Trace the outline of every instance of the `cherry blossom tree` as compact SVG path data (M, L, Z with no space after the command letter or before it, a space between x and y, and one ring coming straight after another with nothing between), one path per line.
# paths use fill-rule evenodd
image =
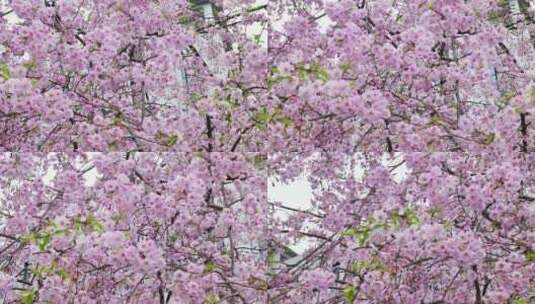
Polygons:
M535 212L533 134L535 29L533 9L528 1L480 0L339 0L213 1L213 18L203 18L199 1L171 0L13 0L4 2L0 17L0 292L4 303L284 303L499 303L522 304L535 302ZM311 207L296 208L268 199L268 179L289 182L304 174L313 188ZM290 263L279 259L286 249L305 240L311 245Z
M249 240L268 241L271 231L267 221L266 194L266 183L261 154L214 153L148 153L132 154L116 153L81 155L54 154L34 155L29 153L4 155L2 161L3 216L5 220L1 234L7 241L3 242L2 264L4 269L1 287L7 302L20 298L22 302L54 302L98 303L102 301L148 303L198 303L223 300L229 301L254 299L255 295L245 289L243 295L235 289L240 286L240 281L247 282L253 270L258 272L258 280L262 283L264 269L253 249L243 248ZM89 174L97 175L91 183L85 177ZM223 296L218 293L220 287L229 292Z

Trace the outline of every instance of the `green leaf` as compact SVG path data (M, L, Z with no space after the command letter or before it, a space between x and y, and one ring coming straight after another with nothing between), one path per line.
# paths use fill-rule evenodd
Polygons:
M112 120L112 125L116 126L120 126L123 125L124 119L124 118L122 114L123 113L119 113L115 115Z
M21 295L20 300L21 304L33 304L35 300L36 293L35 290L26 290L21 293Z
M485 145L489 145L493 142L495 138L495 134L493 133L489 133L484 137L483 142Z
M354 286L349 286L343 289L343 291L344 299L349 303L353 303L353 302L355 299L357 292Z
M78 232L82 232L83 225L79 218L75 218L73 221L73 228Z
M355 228L348 228L350 229L346 229L342 234L342 236L345 236L352 237L356 235L357 231Z
M185 24L190 23L193 19L192 20L191 16L183 15L185 16L180 16L178 20L179 23L181 24Z
M268 8L267 7L267 5L265 4L261 5L258 5L258 6L247 9L247 12L250 13L254 12L264 9Z
M285 128L287 128L293 124L293 122L289 117L283 116L278 118L277 117L277 121L281 123Z
M306 70L303 68L298 68L298 76L299 80L303 81L304 80L306 79Z
M376 256L375 255L372 259L372 261L373 269L384 273L392 273L392 270L385 264L381 261L381 259Z
M369 262L367 261L354 261L351 265L351 271L357 273L369 267Z
M315 74L316 77L324 82L328 81L329 79L329 75L326 69L323 68L320 64L314 63L315 64L311 64L310 69L311 72Z
M253 36L254 42L258 45L262 45L262 36L261 34L257 34Z
M436 115L432 115L429 123L431 125L440 125L442 122L442 120L440 116L435 114Z
M172 134L174 135L169 136L167 142L167 146L171 147L172 146L176 144L178 139L178 136L176 134Z
M39 265L30 268L30 272L37 277L38 277L42 278L45 274L49 272L49 270L47 267Z
M268 253L267 260L268 266L274 266L278 261L278 256L273 252L269 254Z
M93 214L89 214L86 219L86 220L81 222L83 228L88 228L93 231L100 233L101 233L104 231L104 227Z
M412 210L414 209L407 208L405 211L405 215L408 223L411 225L419 225L420 223L420 221L417 215L416 211Z
M289 75L282 74L279 68L275 66L272 66L270 70L271 71L270 75L267 80L267 88L270 89L276 84L285 81L293 81L293 76Z
M391 219L392 223L395 229L399 228L401 223L401 218L398 212L394 212L393 214L392 212Z
M267 161L267 157L266 155L258 154L259 155L255 155L253 160L255 168L261 168L265 167Z
M55 271L56 275L57 275L63 280L67 280L65 279L69 278L69 274L63 269L59 269Z
M351 267L351 271L356 272L354 273L359 273L364 270L373 270L387 273L391 272L387 265L385 265L379 257L375 256L374 256L369 260L360 260L352 262Z
M34 60L30 60L28 61L27 61L22 64L24 68L27 68L25 69L30 70L36 67L37 66L35 61Z
M267 83L268 90L269 89L271 89L275 83L276 84L285 81L285 80L290 81L293 79L291 76L287 75L279 75L272 77L268 78Z
M261 110L257 112L255 116L256 126L259 128L265 128L270 121L271 119L271 115L267 110L266 108L262 108Z
M217 304L219 303L219 299L217 295L213 293L209 293L208 295L207 293L205 300L205 304Z
M51 234L50 233L46 233L46 234L40 236L40 237L37 241L37 245L39 249L41 252L45 251L49 243L51 238Z
M360 230L356 236L356 238L358 242L361 246L365 244L369 237L369 229L364 229L366 230L361 231Z
M519 297L515 298L512 302L512 304L529 304L528 300L524 298Z
M210 260L206 262L205 265L203 272L206 273L210 273L216 270L216 264L212 261Z
M325 82L329 80L329 76L328 72L324 69L321 69L316 72L316 74L317 78Z
M9 68L7 64L3 63L1 64L0 65L0 77L4 78L6 80L10 79L11 76Z
M270 115L268 111L265 108L258 112L256 117L259 122L266 123L269 121L270 117Z
M324 82L328 81L329 77L327 70L323 68L320 64L316 63L306 65L302 63L300 63L295 65L296 68L298 73L298 77L301 81L305 80L307 75L312 75L321 80Z
M516 96L516 93L513 91L506 91L498 98L497 102L499 106L503 106L507 105L510 101L510 100ZM531 92L529 92L528 97L528 99L531 98Z
M73 219L73 228L76 232L81 233L88 230L90 231L94 231L100 233L104 232L104 227L93 214L89 214L86 218L87 219L83 220L78 215L77 217ZM117 219L117 216L123 216L121 215L113 215L115 216L111 218L113 219Z
M225 108L229 109L233 109L239 106L239 104L229 96L228 96L224 99L221 102L221 103Z
M535 85L530 87L527 93L527 96L529 101L535 103ZM514 98L514 94L509 94L512 95L508 98L511 99L512 99L513 96Z
M359 244L360 245L364 245L368 239L369 235L370 229L366 227L365 227L361 229L359 229L351 228L346 230L342 235L345 236L349 236L354 238Z
M529 249L524 252L525 259L530 262L531 262L535 261L535 251L534 251L530 249Z
M441 212L441 209L438 207L433 207L427 210L427 211L429 215L433 218L434 217L440 216Z
M63 229L55 228L57 229L53 230L51 235L54 236L58 236L67 234L70 231L67 229Z
M37 236L35 232L32 232L26 235L24 235L21 237L22 241L27 242L35 242L37 238Z
M174 134L167 134L163 132L159 131L158 131L155 136L156 136L156 139L163 145L170 147L176 144L178 140L178 135L173 133Z
M350 71L352 69L352 65L349 63L345 63L343 64L342 64L339 66L340 68L344 73Z
M498 0L497 3L497 5L501 7L508 8L509 6L509 4L510 0Z

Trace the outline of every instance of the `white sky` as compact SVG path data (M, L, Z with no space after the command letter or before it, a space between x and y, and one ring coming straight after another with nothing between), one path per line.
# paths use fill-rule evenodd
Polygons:
M288 183L277 182L274 178L270 178L268 185L268 202L279 202L286 206L302 210L307 210L313 208L311 203L313 196L312 188L310 184L307 180L305 175L301 175L294 180ZM408 175L408 169L404 163L392 172L394 180L398 182ZM306 240L306 239L290 247L295 251L300 254L304 252L309 246L315 243L311 240ZM401 154L397 154L394 159L395 160L390 161L385 157L382 162L386 165L390 165L398 163L402 158ZM356 165L354 175L357 180L362 179L364 172L363 167ZM277 213L283 218L293 212L281 210ZM307 225L307 228L311 228L313 225Z

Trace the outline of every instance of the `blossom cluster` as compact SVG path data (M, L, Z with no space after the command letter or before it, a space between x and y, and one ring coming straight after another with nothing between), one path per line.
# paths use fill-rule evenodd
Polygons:
M180 0L0 0L0 298L2 303L156 303L160 304L305 303L466 303L527 304L535 301L535 134L532 129L535 115L535 11L530 1L494 0L340 0L200 1ZM286 183L304 175L313 189L311 205L300 208L269 200L268 182ZM305 246L298 256L291 249Z

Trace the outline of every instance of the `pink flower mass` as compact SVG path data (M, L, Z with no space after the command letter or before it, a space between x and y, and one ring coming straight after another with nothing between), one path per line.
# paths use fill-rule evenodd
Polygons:
M0 0L0 303L269 304L535 304L535 4L525 0ZM308 204L272 200L271 190L304 177L313 190L293 196L312 196Z

